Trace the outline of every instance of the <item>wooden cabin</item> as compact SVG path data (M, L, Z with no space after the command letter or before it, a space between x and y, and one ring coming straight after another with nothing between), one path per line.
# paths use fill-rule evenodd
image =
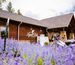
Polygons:
M48 29L48 36L50 40L52 36L54 33L59 33L59 34L61 38L59 38L63 41L66 41L68 39L75 39L75 21L74 14L73 13L67 14L63 15L50 18L48 18L41 21L45 24L46 23L45 27L46 25Z
M7 25L8 27L8 38L12 38L18 40L27 40L32 42L35 41L36 43L36 39L38 35L42 34L46 34L46 30L45 32L46 27L42 25L41 25L39 21L28 17L22 16L24 15L19 15L14 13L10 13L6 11L0 10L0 28L6 28ZM1 33L2 30L0 30L0 34ZM0 36L1 36L2 35L0 35Z
M65 42L65 40L73 38L74 40L75 36L75 23L74 14L72 13L59 16L54 17L41 20L36 20L25 16L16 14L14 13L10 13L6 11L2 10L0 10L0 37L1 35L1 31L5 30L7 26L8 28L8 38L12 38L18 40L27 40L33 42L35 41L36 43L37 37L38 36L41 34L49 35L48 36L50 40L52 36L54 33L59 33L61 37L61 40L64 40Z

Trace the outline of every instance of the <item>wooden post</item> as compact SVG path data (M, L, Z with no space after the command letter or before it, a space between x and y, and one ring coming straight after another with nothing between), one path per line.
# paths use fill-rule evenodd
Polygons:
M3 51L5 51L6 47L6 39L9 35L8 27L9 25L9 17L7 20L6 26L6 30L4 36L4 47ZM7 33L8 33L8 34L7 35Z

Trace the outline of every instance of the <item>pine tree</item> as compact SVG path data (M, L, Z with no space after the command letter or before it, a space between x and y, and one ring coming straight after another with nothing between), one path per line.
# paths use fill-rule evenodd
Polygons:
M14 9L12 7L12 3L10 1L7 6L7 8L8 12L13 13L14 13Z
M19 10L17 11L18 15L22 15L23 14L19 11L21 10Z

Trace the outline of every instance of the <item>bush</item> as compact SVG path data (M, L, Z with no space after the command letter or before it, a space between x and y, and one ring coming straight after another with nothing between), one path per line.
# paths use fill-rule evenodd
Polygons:
M38 65L42 65L43 61L41 57L38 57L37 61Z
M43 44L47 46L47 45L50 43L46 42Z

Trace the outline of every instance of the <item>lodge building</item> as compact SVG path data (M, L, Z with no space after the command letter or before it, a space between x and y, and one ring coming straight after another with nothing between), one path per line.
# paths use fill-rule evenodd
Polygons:
M47 35L50 40L52 36L54 33L59 33L61 38L61 40L66 41L64 40L70 39L74 39L75 37L75 21L74 14L72 13L66 14L59 16L54 17L41 20L36 20L28 17L22 16L24 15L19 15L14 13L10 13L6 11L2 10L0 10L0 37L1 35L1 31L5 30L7 25L8 27L8 38L13 38L17 40L28 40L32 42L36 41L34 42L36 42L37 36L39 36L41 34Z

